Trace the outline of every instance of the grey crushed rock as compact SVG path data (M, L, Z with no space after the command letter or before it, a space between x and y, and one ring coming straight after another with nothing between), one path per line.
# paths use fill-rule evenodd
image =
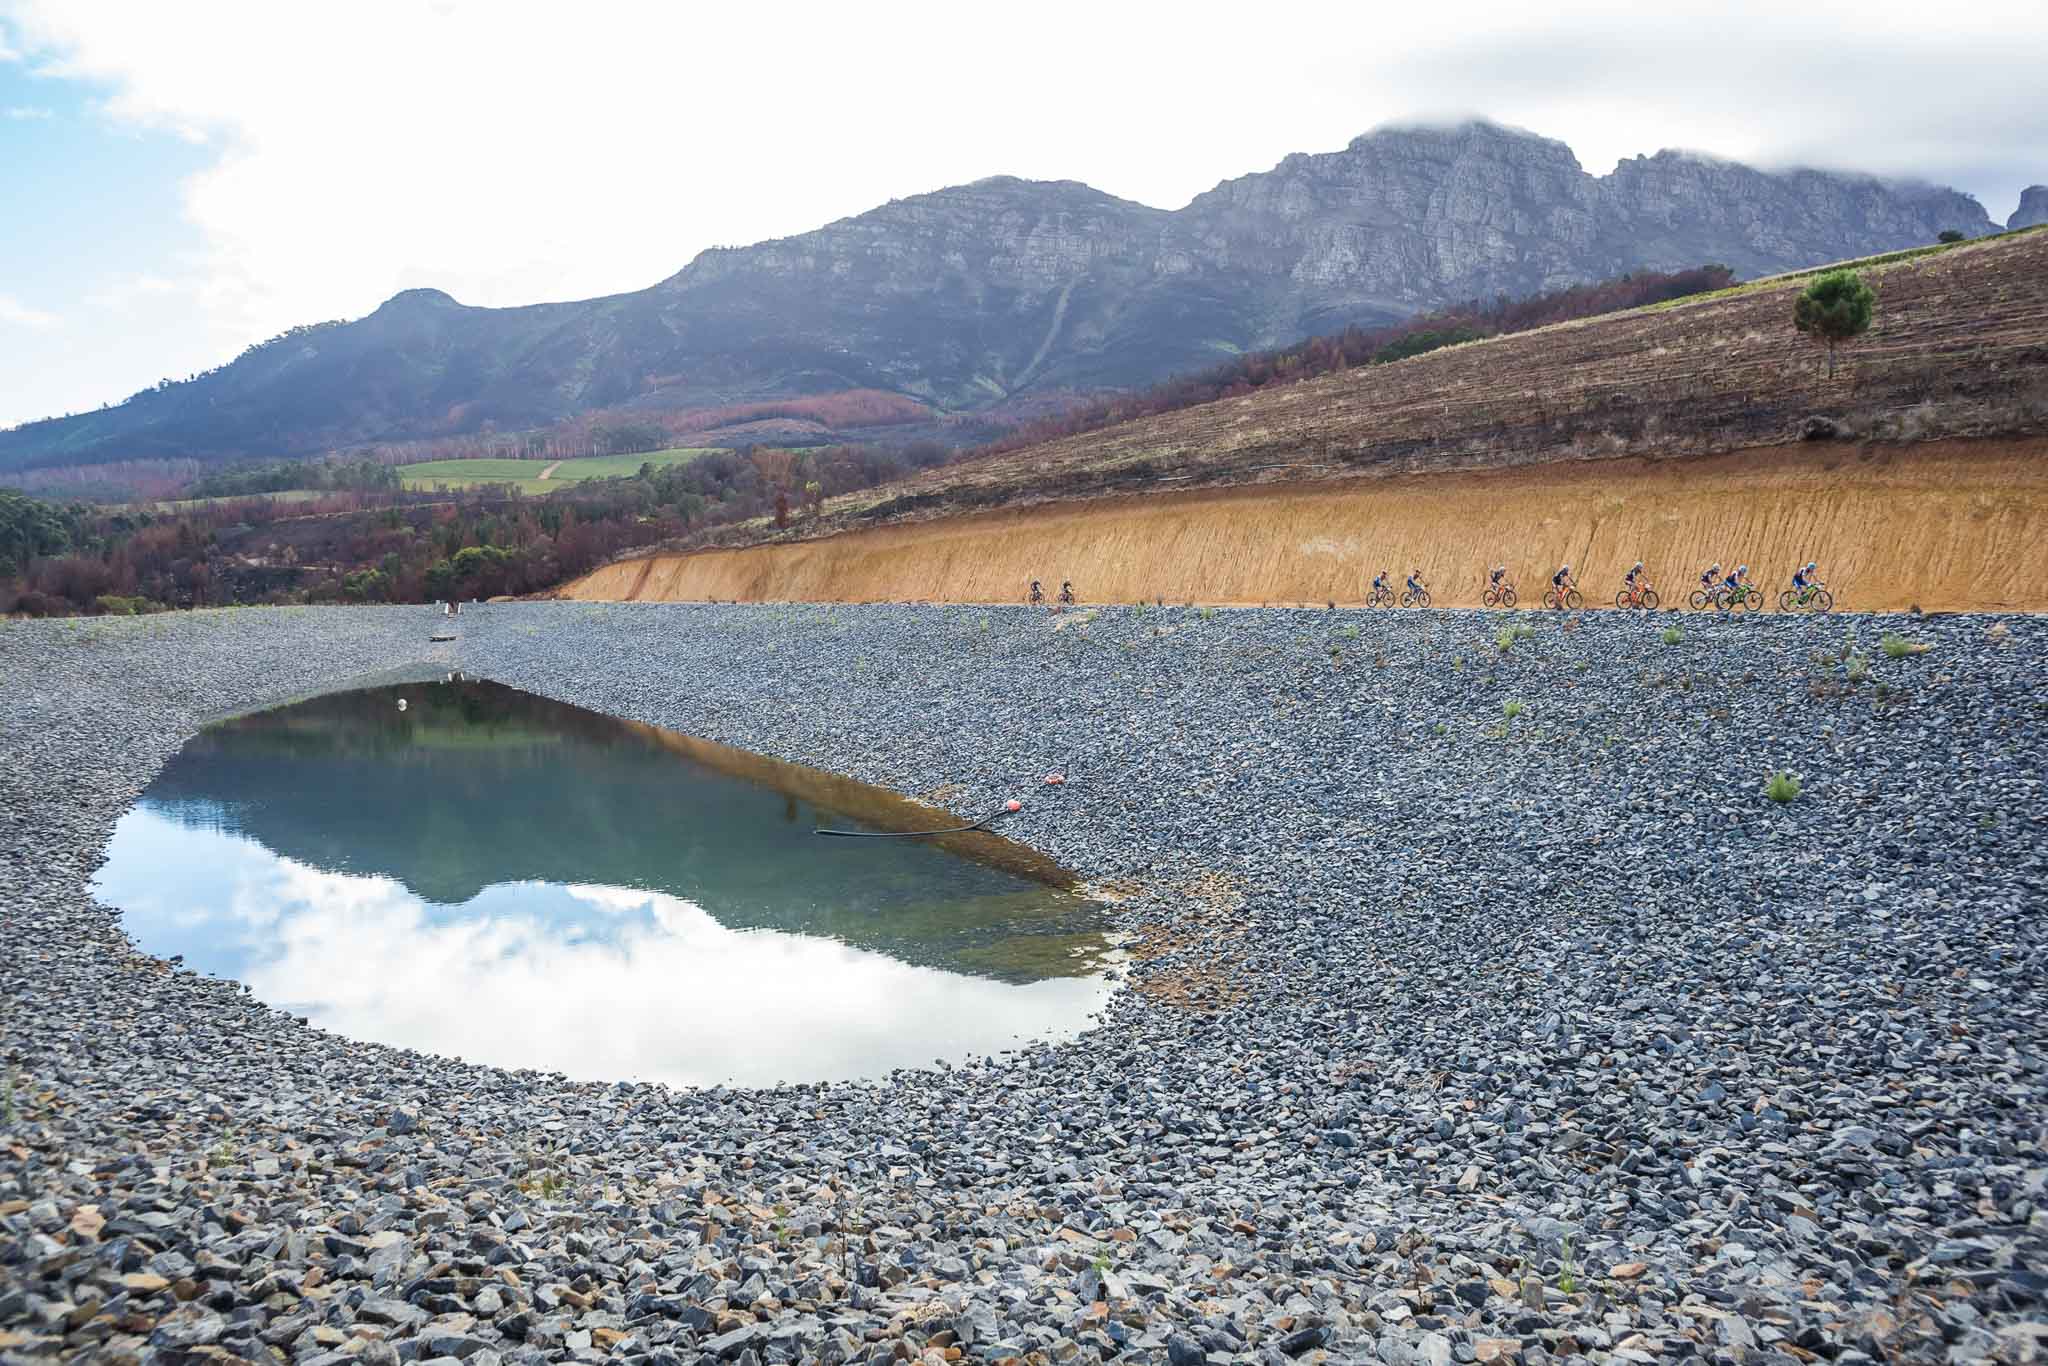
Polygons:
M0 1358L508 1363L977 1359L1280 1362L2037 1360L2048 1350L2048 1051L2043 1038L2048 625L2018 618L1842 619L1683 620L1679 645L1657 638L1669 618L1524 616L1536 633L1500 653L1487 615L1108 609L1088 620L989 608L527 605L465 612L458 641L434 646L429 608L244 610L102 622L0 624L0 970L12 1116L0 1116ZM224 983L137 953L86 889L115 818L200 721L402 666L452 668L918 794L957 787L956 810L1027 802L1002 828L1117 892L1120 924L1147 938L1103 1024L1077 1041L865 1084L684 1092L496 1070L333 1037ZM1934 645L1895 661L1877 649L1886 628ZM1804 781L1786 806L1759 795L1774 768ZM1852 625L1870 677L1850 683L1841 653Z

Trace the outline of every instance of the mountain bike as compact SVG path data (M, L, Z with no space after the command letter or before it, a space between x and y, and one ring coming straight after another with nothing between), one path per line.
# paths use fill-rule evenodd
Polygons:
M1660 598L1654 589L1646 585L1640 585L1632 590L1627 588L1617 591L1615 598L1616 609L1633 609L1654 610L1659 606Z
M1517 600L1516 591L1512 585L1504 584L1497 589L1490 586L1483 592L1482 601L1486 607L1514 608Z
M1058 598L1059 603L1065 606L1075 605L1076 599L1070 581L1063 581Z
M1715 604L1718 610L1736 612L1744 610L1761 611L1765 605L1761 592L1752 587L1729 589L1724 586L1715 591Z
M1566 589L1561 592L1554 587L1544 592L1543 603L1546 608L1562 610L1580 610L1583 606L1583 596L1577 588Z
M1375 586L1369 592L1366 602L1366 606L1393 606L1395 602L1394 593L1390 588Z
M1415 607L1428 608L1431 603L1431 596L1426 589L1416 589L1412 590L1404 590L1400 596L1400 606L1405 607Z
M1698 589L1691 592L1687 600L1691 609L1698 611L1718 607L1718 600L1721 591L1718 587L1711 589Z
M1804 610L1823 613L1831 611L1834 604L1832 594L1823 587L1814 586L1801 593L1791 589L1782 591L1778 600L1779 610L1787 612Z

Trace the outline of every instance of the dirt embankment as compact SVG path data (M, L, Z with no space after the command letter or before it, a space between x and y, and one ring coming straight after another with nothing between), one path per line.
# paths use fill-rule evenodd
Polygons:
M1624 458L1053 504L861 531L819 540L655 557L612 564L563 589L563 596L586 600L1020 601L1035 576L1051 595L1065 578L1090 602L1356 603L1378 569L1400 578L1419 565L1440 606L1477 606L1482 565L1505 561L1530 606L1557 564L1573 563L1593 603L1609 601L1618 578L1637 557L1675 598L1709 561L1746 562L1773 597L1794 567L1816 558L1845 609L2040 610L2048 607L2048 439L1891 445L1805 444L1667 461Z

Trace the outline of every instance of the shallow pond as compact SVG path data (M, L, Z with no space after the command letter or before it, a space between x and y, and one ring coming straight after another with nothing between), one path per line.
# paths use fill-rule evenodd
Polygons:
M866 1077L1076 1033L1109 998L1101 909L1070 890L1067 876L1031 851L985 833L932 839L818 837L816 827L906 831L956 824L942 813L856 782L460 677L338 692L211 725L174 757L118 826L95 888L144 949L247 984L258 998L350 1037L585 1079L748 1084Z

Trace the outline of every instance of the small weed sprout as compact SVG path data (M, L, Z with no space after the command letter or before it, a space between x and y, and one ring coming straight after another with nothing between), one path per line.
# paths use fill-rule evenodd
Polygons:
M1339 634L1346 638L1353 639L1357 638L1360 633L1360 628L1356 625L1350 625L1341 629Z
M1211 606L1203 606L1198 610L1198 615L1201 620L1209 620L1215 615L1215 609Z
M1887 632L1881 637L1880 646L1887 658L1896 659L1909 655L1915 655L1928 652L1932 647L1927 643L1910 641L1894 632Z
M1567 1296L1575 1294L1577 1265L1573 1247L1573 1239L1568 1235L1561 1240L1559 1286L1560 1292Z
M1764 786L1764 796L1781 804L1788 803L1797 798L1801 790L1801 783L1798 777L1788 770L1778 770L1771 775Z
M1510 722L1524 714L1527 709L1523 702L1510 699L1503 704L1503 713L1505 720Z
M1433 727L1433 732L1438 738L1446 737L1449 733L1449 728L1445 722L1437 722Z
M1681 644L1683 638L1683 633L1677 625L1671 625L1664 628L1660 634L1661 642L1668 646Z
M1857 684L1867 680L1870 672L1867 658L1859 653L1853 653L1848 658L1845 675L1850 683Z

